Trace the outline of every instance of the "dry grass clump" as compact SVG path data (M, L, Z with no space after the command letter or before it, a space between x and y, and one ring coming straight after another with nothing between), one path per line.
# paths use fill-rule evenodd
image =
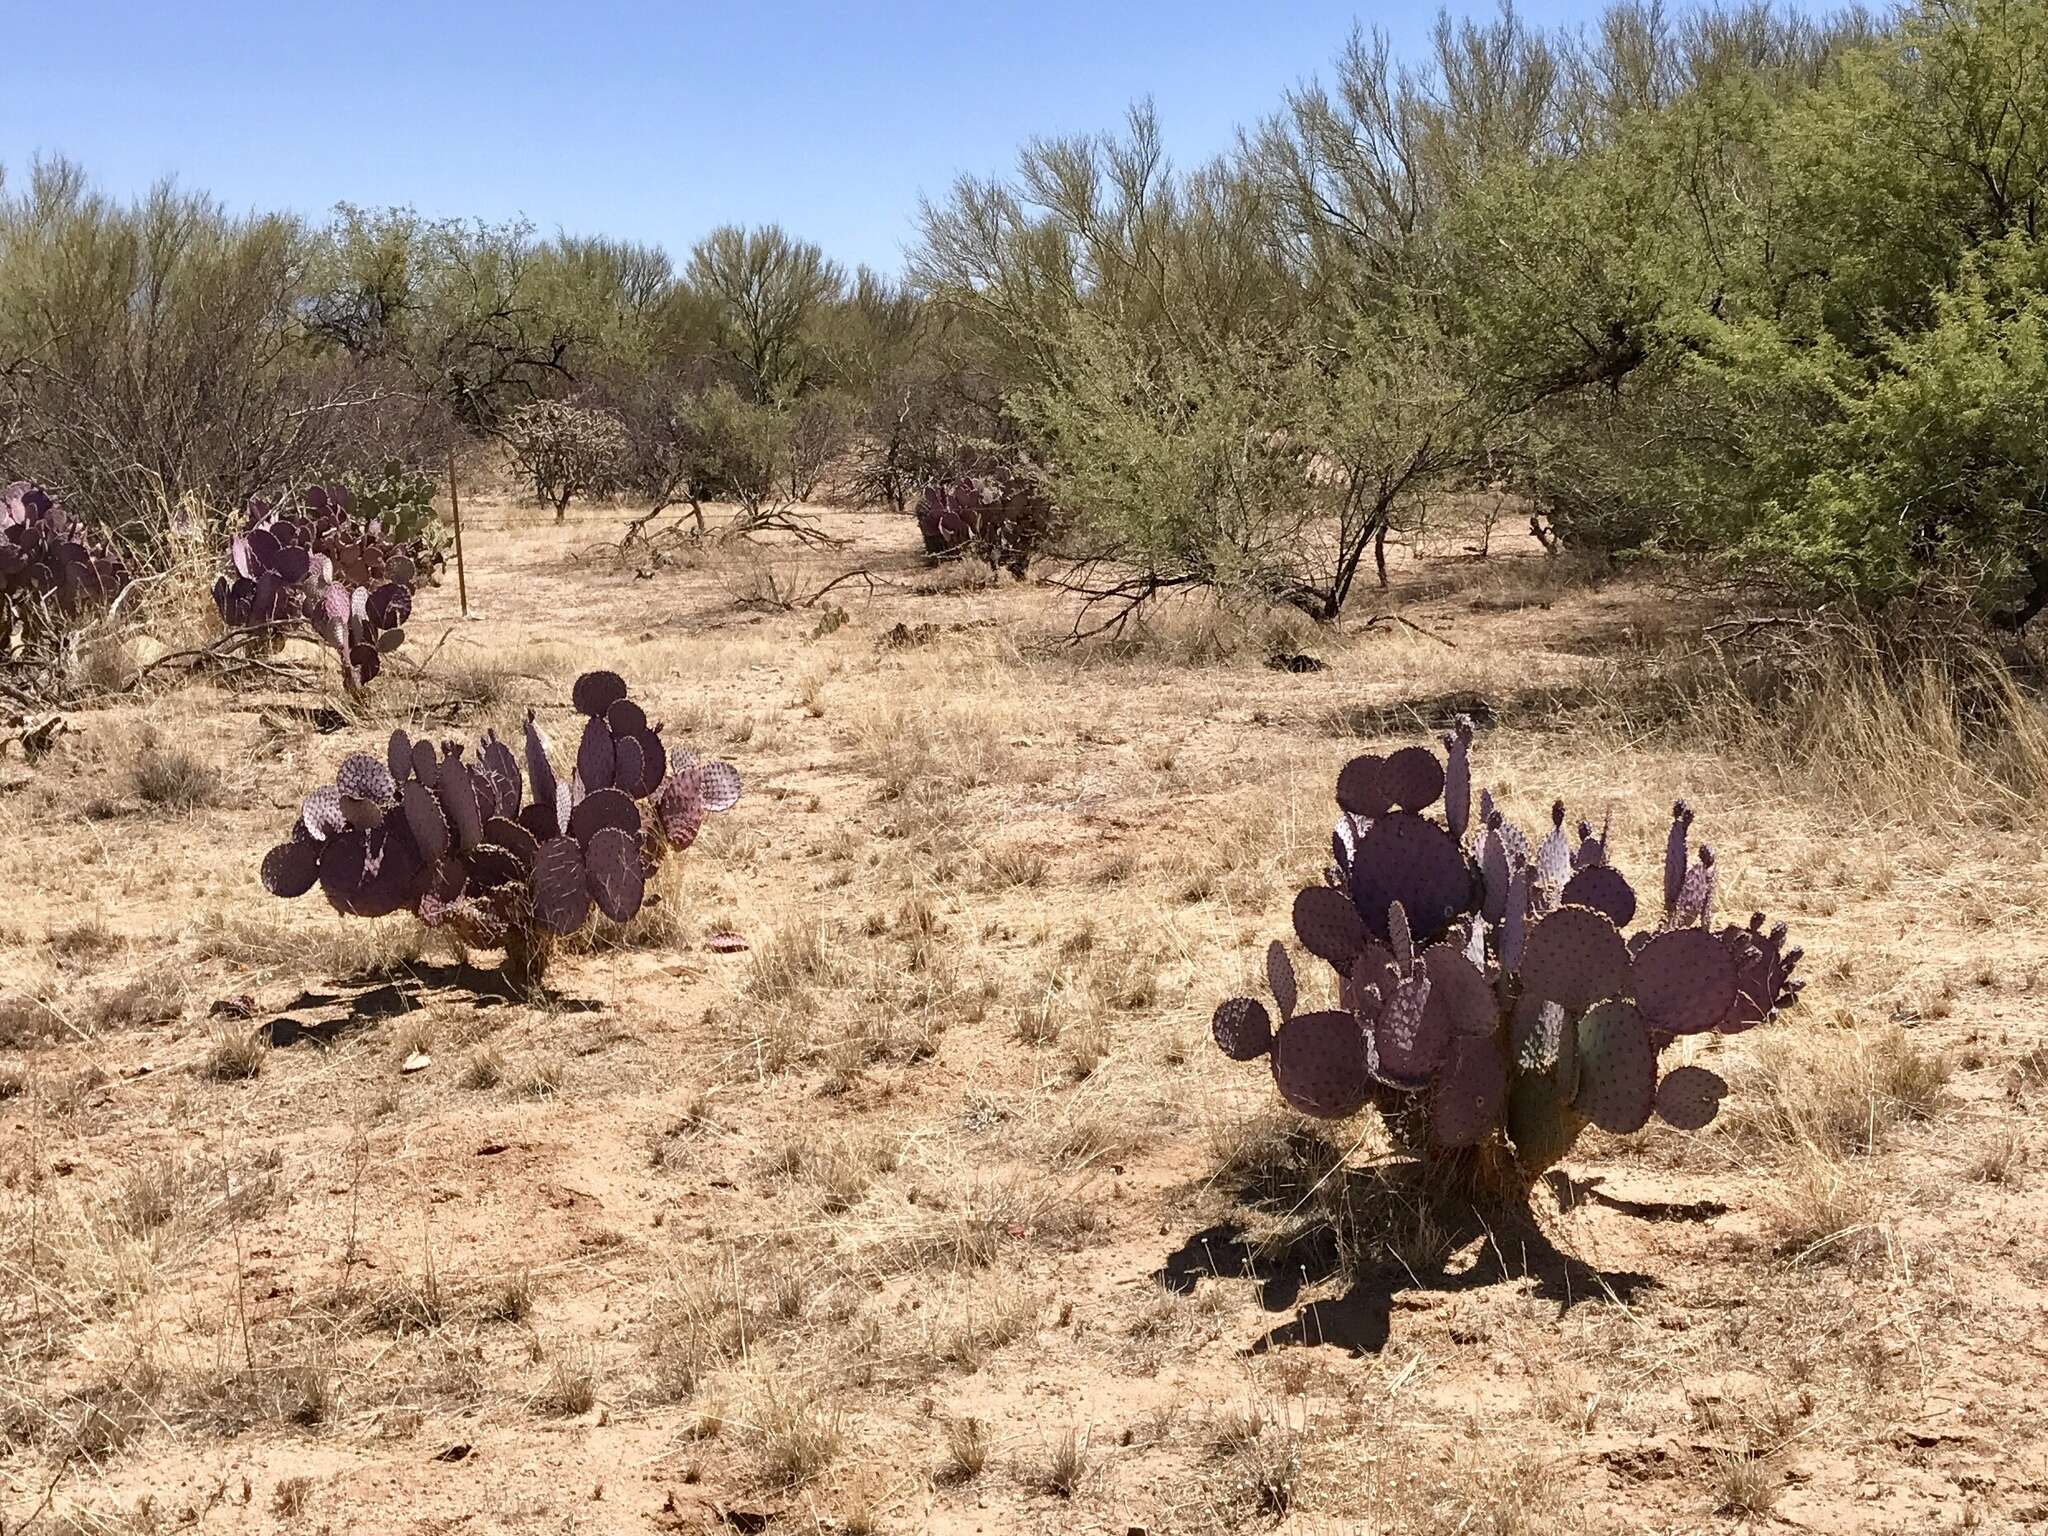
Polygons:
M598 1402L599 1366L594 1352L586 1348L572 1347L556 1353L550 1364L546 1383L533 1401L537 1411L558 1417L577 1417L590 1412Z
M1093 1470L1089 1438L1085 1432L1069 1426L1049 1443L1038 1460L1022 1469L1020 1474L1026 1482L1051 1495L1070 1500L1076 1496Z
M184 974L176 967L156 966L139 976L95 994L85 1014L91 1028L100 1031L164 1023L181 1018L188 1002Z
M132 769L133 790L143 802L160 810L186 812L219 805L225 797L225 784L218 770L188 751L153 744L143 748Z
M244 1026L225 1023L211 1034L206 1054L199 1066L200 1075L211 1081L224 1083L252 1079L261 1072L269 1048L264 1040Z
M1934 827L2011 823L2048 797L2048 706L1995 649L1973 638L1844 628L1809 640L1796 651L1744 658L1722 651L1693 651L1628 669L1629 684L1600 701L1633 737L1660 739L1687 751L1717 749L1777 769L1790 791L1850 803L1873 817Z
M1908 1121L1934 1118L1949 1102L1950 1061L1939 1045L1914 1045L1903 1029L1817 1031L1801 1022L1761 1033L1756 1041L1754 1068L1738 1074L1719 1120L1723 1135L1747 1151L1811 1147L1830 1155L1869 1153L1883 1144L1892 1128Z
M986 1422L970 1415L947 1420L945 1432L945 1453L936 1474L936 1480L943 1486L964 1484L980 1476L987 1466L991 1445L991 1436Z
M1858 1264L1885 1250L1890 1239L1885 1224L1885 1206L1878 1175L1835 1159L1817 1149L1811 1149L1773 1180L1766 1205L1766 1220L1777 1250L1795 1263L1817 1258L1845 1264Z
M839 1457L846 1440L841 1409L797 1380L771 1373L762 1380L753 1395L749 1411L739 1426L742 1441L749 1451L756 1478L766 1489L785 1490L803 1486L820 1476Z

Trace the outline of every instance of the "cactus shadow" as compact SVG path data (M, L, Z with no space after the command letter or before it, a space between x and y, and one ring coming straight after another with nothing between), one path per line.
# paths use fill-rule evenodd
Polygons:
M1561 1169L1545 1175L1544 1182L1557 1199L1561 1209L1568 1210L1581 1205L1596 1205L1639 1220L1662 1222L1706 1222L1728 1213L1729 1207L1722 1202L1711 1200L1684 1202L1638 1201L1608 1194L1599 1187L1605 1182L1597 1176L1577 1181Z
M517 1004L540 1006L559 1013L602 1012L602 1001L569 996L546 988L520 989L502 971L463 964L422 963L409 966L401 979L378 976L343 979L328 991L304 990L258 1030L260 1037L275 1049L306 1043L328 1046L386 1020L412 1013L438 1000L465 1001L478 1010Z
M1296 1314L1246 1344L1243 1353L1255 1355L1291 1346L1330 1347L1358 1356L1379 1353L1391 1338L1393 1314L1406 1295L1474 1291L1498 1285L1516 1285L1566 1311L1584 1301L1628 1302L1658 1282L1639 1272L1602 1270L1556 1247L1527 1202L1478 1205L1402 1183L1397 1170L1349 1169L1333 1204L1345 1213L1343 1238L1330 1220L1319 1218L1259 1241L1233 1220L1213 1225L1191 1235L1152 1273L1153 1282L1181 1294L1191 1293L1203 1280L1248 1279L1263 1310ZM1344 1277L1350 1282L1341 1294L1301 1303L1302 1295ZM1427 1224L1430 1241L1420 1246L1411 1239L1419 1224Z

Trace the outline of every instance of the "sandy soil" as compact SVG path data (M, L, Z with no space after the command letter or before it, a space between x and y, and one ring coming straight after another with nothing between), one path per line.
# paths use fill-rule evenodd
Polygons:
M1568 587L1530 555L1402 560L1384 623L1301 639L1327 670L1277 672L1241 625L1185 619L1114 655L1059 646L1070 609L1054 591L924 571L901 519L829 513L836 549L726 551L643 578L594 552L624 515L479 504L469 519L470 623L456 618L453 582L426 595L407 650L426 674L381 683L364 718L331 729L288 690L198 682L75 713L51 755L0 773L0 1531L1191 1531L2005 1531L2048 1522L2048 1206L2040 1191L2048 1097L2048 861L2035 830L1846 802L1830 784L1584 722L1571 690L1622 684L1669 605L1629 586ZM1246 983L1324 854L1335 768L1362 746L1416 741L1475 703L1489 712L1477 772L1526 823L1556 796L1613 822L1620 863L1647 872L1671 798L1687 794L1723 857L1725 909L1770 908L1807 948L1806 1002L1774 1027L1700 1048L1737 1090L1707 1132L1586 1137L1538 1198L1547 1245L1491 1243L1413 1196L1368 1117L1318 1132L1278 1114L1269 1085L1207 1044L1209 1010ZM558 965L542 998L512 999L398 918L370 925L262 893L255 864L342 754L406 728L468 738L535 705L562 740L572 677L612 666L680 740L738 765L748 796L664 875L659 904ZM876 573L786 608L852 568ZM247 994L253 1019L209 1016Z

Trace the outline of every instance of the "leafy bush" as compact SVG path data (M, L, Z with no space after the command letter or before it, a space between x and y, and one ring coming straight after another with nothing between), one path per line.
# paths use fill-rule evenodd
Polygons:
M1338 973L1340 1008L1297 1013L1298 984L1284 945L1270 946L1267 973L1281 1021L1276 1032L1265 1004L1244 996L1223 1002L1212 1021L1217 1045L1234 1060L1268 1059L1281 1098L1303 1114L1341 1119L1373 1104L1399 1144L1426 1162L1459 1164L1480 1187L1524 1193L1539 1174L1562 1159L1587 1123L1620 1135L1641 1129L1653 1113L1680 1129L1699 1129L1714 1118L1727 1085L1700 1065L1659 1069L1659 1056L1681 1036L1746 1031L1794 1003L1803 984L1791 978L1801 951L1784 949L1784 927L1711 925L1716 866L1711 848L1690 846L1693 811L1678 803L1666 843L1660 916L1626 936L1640 905L1631 883L1609 860L1608 838L1581 821L1574 845L1559 801L1550 833L1535 845L1481 793L1477 820L1471 816L1470 723L1461 720L1442 762L1420 746L1352 759L1338 776L1334 863L1325 882L1299 892L1294 927L1303 946ZM1442 823L1421 814L1442 800Z
M355 518L347 490L314 486L304 492L295 516L284 516L262 499L251 501L247 527L229 541L226 571L215 580L214 600L224 622L234 630L255 629L274 647L298 630L337 652L347 690L357 693L380 673L383 658L403 643L418 567L407 549L386 535L379 523Z
M581 930L594 908L617 923L631 919L643 905L645 886L666 854L691 847L707 813L728 811L741 795L739 775L727 764L680 751L674 757L618 675L598 670L577 678L571 699L585 719L571 775L559 778L532 711L525 722L524 762L491 731L478 742L471 762L459 743L434 744L393 731L384 763L361 752L344 759L334 781L307 794L289 837L265 855L260 878L273 896L298 897L317 885L338 913L370 919L408 910L431 927L445 926L467 945L505 950L507 972L521 985L539 981L556 940Z
M624 426L614 413L545 399L521 407L512 414L504 430L519 472L534 485L537 498L554 506L557 523L563 520L568 502L575 496L609 492L629 456L630 446Z
M62 660L82 621L113 604L131 583L132 577L122 558L92 544L84 527L38 485L18 480L0 491L0 658L44 669Z

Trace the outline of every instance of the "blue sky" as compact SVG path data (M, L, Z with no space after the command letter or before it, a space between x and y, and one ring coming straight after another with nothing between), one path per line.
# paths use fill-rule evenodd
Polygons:
M1414 47L1435 7L1363 10L1344 0L1043 0L1043 4L827 3L823 0L657 4L644 0L359 0L184 0L183 4L15 0L0 8L13 88L0 97L0 160L14 177L35 153L64 153L84 163L104 190L127 195L168 173L241 209L285 207L316 216L338 201L412 205L429 213L531 218L544 232L602 233L660 243L678 254L715 223L778 221L845 261L899 268L920 193L941 193L959 171L1005 171L1026 137L1114 127L1133 98L1153 96L1175 158L1187 162L1229 145L1234 127L1272 109L1285 89L1328 66L1357 16ZM1583 12L1572 0L1524 0L1523 14L1546 24Z

